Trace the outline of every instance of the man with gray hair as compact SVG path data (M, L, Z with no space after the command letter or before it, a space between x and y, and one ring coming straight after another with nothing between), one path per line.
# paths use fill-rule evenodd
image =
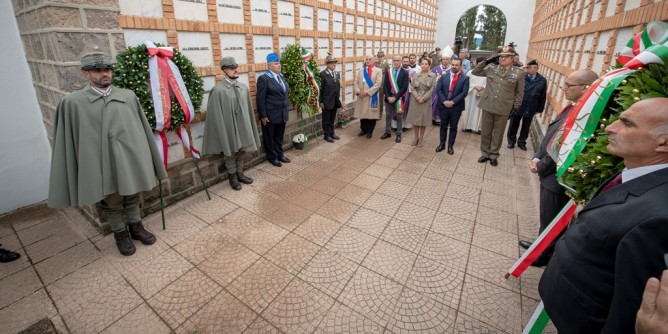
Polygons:
M637 314L640 307L645 285L649 277L660 277L666 266L666 255L668 251L668 166L668 98L649 98L636 103L621 113L616 121L606 127L609 152L624 159L624 169L603 183L557 243L554 255L545 269L539 284L539 292L546 311L558 331L565 333L633 333Z
M466 74L467 73L471 70L471 61L467 58L469 58L469 50L466 48L462 48L459 53L459 58L462 59L462 72Z
M146 230L142 224L139 206L139 192L150 190L157 186L156 177L166 179L167 175L150 127L138 99L132 91L112 86L112 75L113 61L109 55L97 52L84 55L81 60L83 75L90 81L87 86L64 97L57 107L54 124L53 147L49 191L48 205L55 208L90 205L99 202L113 232L118 250L122 255L129 256L135 253L136 249L131 239L139 240L146 245L156 243L156 237Z
M237 71L238 66L234 57L224 57L221 61L220 65L225 78L211 90L208 101L202 148L202 154L222 154L230 185L235 190L242 190L241 183L250 184L254 181L243 173L245 156L247 152L255 152L260 146L260 141L252 105L248 86L238 81L239 75Z

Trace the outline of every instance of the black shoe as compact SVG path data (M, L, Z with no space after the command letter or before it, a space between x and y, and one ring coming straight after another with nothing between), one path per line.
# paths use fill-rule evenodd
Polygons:
M339 140L341 138L337 135L334 134L330 136L331 138L335 140Z
M237 175L237 177L238 181L244 184L251 184L253 183L253 179L249 177L244 175L242 172L238 172Z
M472 130L470 129L462 129L462 132L472 132Z
M519 246L523 248L524 249L529 249L531 247L532 243L528 241L524 240L519 240Z
M366 136L367 140L368 139L372 138L372 134L371 133L367 133Z
M527 151L527 149L526 145L522 144L519 144L518 146L521 150L526 151Z
M122 255L127 256L133 255L135 253L136 249L131 239L128 230L124 230L120 232L114 232L114 236L118 250Z
M381 140L386 139L391 137L391 133L387 132L385 132L380 138Z
M484 163L489 160L491 160L488 157L482 156L477 160L480 163Z
M128 229L130 236L133 240L137 240L141 241L145 245L150 245L155 243L157 239L154 235L145 229L141 221L134 223L128 223Z
M401 134L397 134L395 141L396 143L400 143L401 141Z
M334 139L332 137L328 137L328 136L323 139L326 141L332 143L334 142Z
M449 146L448 149L447 153L450 155L453 155L454 154L454 150L452 146Z
M228 177L229 183L232 189L236 190L237 191L241 190L242 188L241 184L240 184L237 176L236 173L234 174L230 174Z
M445 150L445 146L444 144L440 144L435 150L436 152L440 152L444 150Z
M275 166L278 167L282 167L282 163L277 159L272 159L274 160L270 160L270 163Z
M507 148L512 149L514 148L515 144L509 143L508 145L507 143Z
M497 166L498 164L498 163L497 159L490 159L490 165L493 166Z
M362 131L361 130L358 134L358 136L362 136L366 135L366 132Z
M20 254L19 253L0 248L0 262L4 263L9 262L16 260L20 258Z
M290 159L284 156L281 157L277 159L277 160L283 163L290 163L291 161Z

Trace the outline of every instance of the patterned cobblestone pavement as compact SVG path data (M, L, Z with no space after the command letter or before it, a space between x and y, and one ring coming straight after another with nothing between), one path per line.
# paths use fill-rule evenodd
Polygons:
M159 212L143 219L146 227L155 233L159 241L150 247L137 243L137 254L125 258L117 252L112 235L102 236L73 209L59 210L37 207L0 217L0 245L23 254L19 261L0 264L0 333L17 333L41 319L50 318L57 331L64 333L503 333L520 333L538 303L537 283L543 270L530 267L521 279L502 277L521 253L517 240L535 238L538 227L538 179L526 168L532 152L502 148L498 167L478 163L480 135L459 132L454 155L433 152L438 143L438 127L429 128L424 147L411 147L413 132L405 132L403 143L377 139L382 133L380 121L374 138L357 137L357 122L337 131L342 139L332 144L312 140L308 151L287 151L293 162L277 168L266 162L247 171L256 182L234 192L225 181L210 188L210 202L202 191L166 209L167 230L162 230Z

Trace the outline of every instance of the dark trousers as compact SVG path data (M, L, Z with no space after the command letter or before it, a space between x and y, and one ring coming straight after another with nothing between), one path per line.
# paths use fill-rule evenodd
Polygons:
M539 233L543 232L566 204L569 200L569 198L564 191L558 193L549 190L541 184L540 191L540 224ZM546 249L539 258L549 259L553 254L556 242L562 234L560 234Z
M275 123L267 122L267 124L262 126L262 134L264 146L265 153L268 160L273 160L284 157L283 150L283 138L284 136L286 123Z
M439 108L440 121L440 144L444 145L445 143L447 133L449 128L450 132L448 138L448 147L452 147L454 145L457 133L459 119L461 118L462 111L456 111L449 109L445 109Z
M322 126L325 138L326 137L330 137L334 135L334 124L336 117L337 112L337 108L336 108L328 110L329 109L323 109L322 112Z
M517 143L522 146L526 146L526 141L528 137L531 124L534 115L528 117L518 116L511 116L509 121L508 130L507 134L508 144L513 144ZM517 138L517 133L519 127L520 131L519 138ZM519 126L521 121L521 127Z
M376 119L361 119L360 122L360 128L363 133L371 135L376 125Z

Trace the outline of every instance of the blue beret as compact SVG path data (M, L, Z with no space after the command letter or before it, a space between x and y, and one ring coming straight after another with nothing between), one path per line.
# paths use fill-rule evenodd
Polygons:
M266 58L267 63L275 62L279 62L279 55L276 53L270 53Z

